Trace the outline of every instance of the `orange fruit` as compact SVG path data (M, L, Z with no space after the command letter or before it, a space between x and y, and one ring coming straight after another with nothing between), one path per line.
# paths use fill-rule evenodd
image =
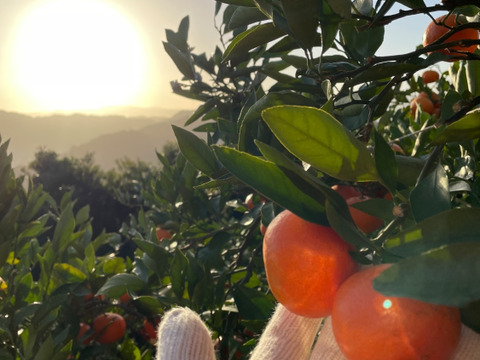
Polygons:
M354 222L359 229L365 233L370 233L378 229L383 224L383 220L381 219L366 213L352 206L349 206L349 210L352 218ZM359 202L365 201L371 198L367 196L356 196L358 197L353 197L346 200L347 205L352 205Z
M424 84L431 83L437 81L440 77L439 73L436 71L432 70L428 70L424 72L423 71L422 78Z
M434 110L434 106L432 101L428 98L428 94L427 96L421 95L419 95L411 101L411 113L415 115L417 108L417 106L420 105L423 111L429 114L432 114Z
M151 322L146 319L144 319L144 323L143 325L142 332L144 333L147 340L156 340L157 338L157 331L155 327Z
M361 196L362 195L360 191L354 187L353 186L337 184L338 185L333 185L331 188L334 190L346 200L347 199L353 197Z
M348 360L370 360L374 359L391 360L419 360L423 359L440 360L450 359L458 344L460 338L461 324L459 309L452 307L432 304L408 298L384 296L373 289L372 280L390 265L384 264L364 269L354 274L344 282L336 294L331 317L333 330L336 340L342 352Z
M160 226L156 228L156 235L157 239L159 242L163 239L171 239L172 235L170 231L162 228Z
M122 338L124 336L126 329L126 324L125 319L121 315L114 313L105 313L97 316L93 321L94 335L95 340L102 344L107 344L115 342Z
M354 207L349 206L349 211L352 218L354 222L359 229L365 233L370 233L377 229L383 224L383 220L366 213ZM345 200L348 205L352 205L356 203L368 200L370 197L362 195L360 191L355 188L351 186L345 185L335 185L331 188L338 192Z
M425 31L423 37L423 46L425 47L429 45L445 34L451 29L448 28L453 28L457 26L456 21L456 15L451 14L447 16L445 15L439 17L434 21L430 22ZM443 53L448 55L465 56L462 52L473 53L477 48L476 44L468 46L457 45L449 48L436 50L435 52ZM453 34L443 42L450 42L459 40L474 39L479 39L479 34L477 29L465 29Z
M87 324L82 322L82 323L79 324L79 331L76 339L82 342L82 344L86 345L90 343L92 341L92 337L86 337L85 334L90 331L91 327Z
M265 235L267 229L267 225L266 227L262 222L260 225L260 231L263 236Z
M308 222L289 211L285 210L276 216L267 228L263 244L263 256L268 284L275 298L290 311L298 315L314 318L323 317L330 314L335 293L342 282L357 270L357 264L348 253L353 248L344 241L329 227Z

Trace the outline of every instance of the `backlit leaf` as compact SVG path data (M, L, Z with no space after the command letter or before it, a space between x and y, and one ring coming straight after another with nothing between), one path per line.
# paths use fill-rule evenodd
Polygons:
M136 292L144 288L147 284L137 276L133 274L127 273L122 273L114 276L107 281L98 291L96 295L104 295L108 297L115 298L119 297L128 291L132 292Z
M413 256L438 247L458 242L467 242L480 241L480 208L458 208L443 212L428 218L412 227L402 231L387 240L384 245L387 249L396 254L403 256Z
M243 55L256 47L266 44L286 34L272 23L264 23L251 28L235 37L234 39L229 45L225 51L223 61L231 60L238 56Z
M475 139L480 137L480 111L476 111L466 115L466 116L461 119L447 126L444 131L435 137L432 141L432 145L438 145L442 144L446 142L457 142Z
M438 165L435 170L426 176L410 193L410 199L411 209L414 217L417 222L421 221L429 217L450 209L451 208L448 178L444 169L441 165Z
M263 111L262 116L264 120L278 139L292 154L321 171L341 180L358 181L374 181L379 179L373 158L365 145L361 142L339 122L324 110L309 107L293 106L277 106Z
M385 270L373 281L374 288L383 294L389 296L398 296L414 298L420 300L433 303L454 306L461 306L480 298L480 268L478 258L480 251L480 242L457 243L435 249L420 255L404 259Z
M172 125L180 149L187 160L195 167L209 176L213 176L220 168L215 157L215 156L209 146L201 139L192 133L182 128Z
M324 212L323 206L315 199L306 194L291 181L278 166L271 162L255 156L226 147L217 146L213 149L219 160L229 171L243 182L249 185L259 193L308 221L322 224L322 218L318 215Z

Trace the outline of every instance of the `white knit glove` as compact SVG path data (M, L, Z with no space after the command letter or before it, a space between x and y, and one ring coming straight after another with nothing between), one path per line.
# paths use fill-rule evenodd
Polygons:
M316 336L322 323L322 319L314 319L302 317L291 313L279 304L274 312L249 360L347 360L341 353L335 340L332 332L330 317L326 318L317 338ZM216 360L215 353L209 331L198 315L188 308L174 308L165 314L158 329L157 360ZM480 335L463 325L460 343L452 360L469 360L480 359Z

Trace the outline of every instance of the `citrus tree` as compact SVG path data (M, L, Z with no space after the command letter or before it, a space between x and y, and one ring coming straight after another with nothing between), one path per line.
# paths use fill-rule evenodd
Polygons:
M202 173L197 189L209 189L211 194L249 187L262 200L258 214L264 226L278 213L285 209L308 222L331 228L355 249L350 255L359 263L366 265L389 263L373 281L374 288L383 295L399 296L460 309L463 323L479 331L480 288L478 283L480 246L478 221L479 211L478 149L480 89L478 85L480 62L478 31L480 27L480 9L475 1L447 1L430 7L421 0L397 1L354 1L217 0L216 11L220 42L211 56L195 53L188 43L188 17L183 19L176 31L167 30L164 47L183 76L183 80L171 82L173 92L202 102L186 123L198 123L194 133L175 127L179 148L188 161ZM376 55L390 24L419 14L430 17L432 23L412 43L412 51L384 56Z

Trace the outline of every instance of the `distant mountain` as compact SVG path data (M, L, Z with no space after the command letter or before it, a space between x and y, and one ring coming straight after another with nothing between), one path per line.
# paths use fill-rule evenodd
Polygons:
M115 167L116 160L127 157L133 160L140 160L152 163L158 163L155 151L161 152L165 144L175 141L174 134L171 125L183 126L191 112L181 112L164 122L158 122L136 130L124 130L102 135L80 145L72 147L66 155L79 158L89 153L95 153L94 162L104 169L110 169Z
M161 151L165 141L174 139L169 124L174 123L182 126L192 111L180 111L175 116L155 117L149 117L143 116L131 117L123 115L105 115L67 114L39 115L35 116L3 111L0 111L0 135L3 141L10 139L9 150L13 155L13 167L25 166L34 159L34 155L41 147L65 155L81 154L85 150L95 153L95 159L100 163L100 159L107 158L107 153L119 153L120 157L128 156L133 159L142 158L146 152L146 147L151 145L151 152L155 157L155 148ZM150 125L159 125L158 134L151 130L147 133L139 131ZM113 140L117 136L123 140L117 143ZM108 140L110 145L99 145ZM105 160L101 160L106 164L112 162ZM109 134L104 140L100 138Z

